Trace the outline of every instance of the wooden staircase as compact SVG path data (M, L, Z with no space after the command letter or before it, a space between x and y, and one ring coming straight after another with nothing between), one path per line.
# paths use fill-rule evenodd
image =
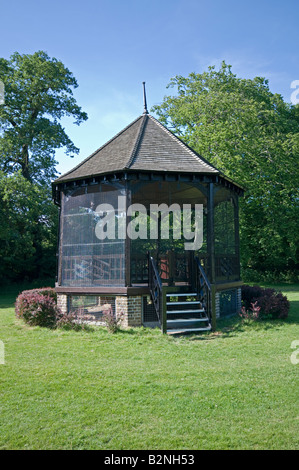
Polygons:
M187 333L208 331L212 329L211 320L211 286L202 267L197 259L195 259L196 275L195 290L186 291L163 285L154 258L149 254L148 260L149 278L149 288L152 300L161 328L162 332L170 335Z
M207 331L211 330L211 324L206 312L201 302L199 301L197 293L192 292L186 293L178 292L166 293L166 331L169 335L190 333L195 332Z

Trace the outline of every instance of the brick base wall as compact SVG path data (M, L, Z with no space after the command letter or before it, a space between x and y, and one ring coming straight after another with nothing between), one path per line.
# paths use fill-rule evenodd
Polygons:
M98 305L111 304L113 309L116 316L123 315L122 327L133 327L142 326L142 296L110 296L104 295L102 296L98 296ZM63 313L68 313L71 309L71 301L72 297L65 294L57 294L57 304L60 309Z
M57 305L59 309L60 309L63 314L68 313L68 296L64 294L57 294Z
M126 327L142 326L142 296L116 296L116 315L123 314L124 316L123 322L123 326Z

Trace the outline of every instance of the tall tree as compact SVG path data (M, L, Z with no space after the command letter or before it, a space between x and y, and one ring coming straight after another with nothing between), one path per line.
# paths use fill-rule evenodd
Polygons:
M0 57L0 77L5 87L5 104L0 106L0 169L7 174L12 174L20 169L24 177L29 181L49 182L55 175L55 150L64 147L67 154L77 154L79 150L67 135L59 120L65 116L73 117L77 126L87 119L87 115L77 104L72 89L78 86L76 79L70 71L59 60L49 57L43 50L30 55L15 53L7 60Z
M0 282L27 279L51 277L54 281L55 271L57 232L57 207L52 204L50 182L56 175L55 149L64 147L67 154L76 154L79 150L70 139L59 121L64 116L73 117L77 126L87 119L87 114L81 110L73 96L73 89L79 85L71 72L59 60L49 57L43 50L30 55L21 55L16 52L8 60L0 58L0 79L5 89L5 102L0 103L0 276Z
M0 209L0 283L14 281L30 280L39 277L43 279L50 278L54 281L55 274L57 235L57 208L53 203L48 188L36 183L31 183L23 177L20 171L12 175L7 175L0 171L0 198L1 202Z
M153 108L161 121L170 128L189 145L209 160L220 170L247 188L244 198L241 202L241 248L243 266L259 271L293 271L299 268L299 237L298 233L299 207L299 173L298 169L299 131L299 107L285 103L281 95L271 93L268 82L265 78L242 79L233 74L230 66L223 62L218 71L214 66L201 74L192 73L187 77L177 76L172 78L168 87L176 90L174 95L165 96L161 105Z

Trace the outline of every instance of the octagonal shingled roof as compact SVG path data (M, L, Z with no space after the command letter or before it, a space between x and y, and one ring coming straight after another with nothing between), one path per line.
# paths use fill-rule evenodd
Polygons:
M104 145L97 150L73 169L56 179L54 183L66 182L84 178L130 170L140 171L179 172L213 174L221 174L218 170L184 143L150 114L143 114L124 129Z

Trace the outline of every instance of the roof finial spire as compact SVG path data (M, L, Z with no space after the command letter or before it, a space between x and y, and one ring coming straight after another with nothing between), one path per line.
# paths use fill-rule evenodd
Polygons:
M143 114L150 114L148 113L147 104L146 97L145 82L143 82L143 89L144 105L144 109Z

